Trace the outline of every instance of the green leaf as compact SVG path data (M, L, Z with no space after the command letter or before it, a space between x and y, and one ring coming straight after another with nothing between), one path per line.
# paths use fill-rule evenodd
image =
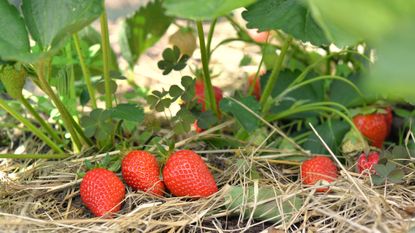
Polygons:
M142 53L147 49L154 45L164 34L172 22L172 18L165 15L165 10L163 9L161 0L156 0L155 2L150 2L144 7L142 7L136 11L134 15L125 19L122 23L119 41L120 39L121 54L128 62L132 68Z
M364 80L368 91L374 94L390 99L405 100L412 103L415 103L415 93L412 87L415 86L415 79L412 77L415 72L415 67L411 61L415 61L415 49L413 46L413 41L415 41L415 29L412 24L415 20L415 12L411 22L404 22L401 24L388 34L382 36L382 40L380 42L375 44L377 59L370 74L367 75Z
M339 153L341 148L340 147L343 138L350 128L349 124L343 121L339 120L329 120L315 127L317 131L329 147L329 148L333 150L335 154ZM315 134L310 134L308 138L304 144L303 147L308 150L315 154L325 154L329 152L327 150Z
M218 118L216 116L211 110L200 113L200 114L197 119L198 128L199 127L202 129L207 129L211 127L218 122Z
M229 191L225 197L227 210L234 214L243 215L245 219L249 218L252 214L254 219L268 221L276 223L280 222L283 219L287 220L301 208L303 204L303 202L301 198L294 195L288 198L277 189L267 186L258 188L257 196L253 186L248 187L234 186L225 186Z
M252 61L252 57L246 54L245 54L241 60L239 64L240 67L246 66L250 65Z
M178 98L179 97L183 94L184 90L182 90L179 86L175 85L172 85L169 90L169 95L174 98Z
M399 159L397 160L404 159L410 159L410 155L408 153L407 149L402 145L398 145L393 148L391 154L392 152L392 158L390 159ZM399 162L405 162L403 161L396 161Z
M342 81L337 80L333 80L330 86L329 95L330 100L337 102L347 107L354 107L358 105L362 105L364 103L364 99L362 99L360 95L348 84ZM355 73L348 77L347 79L355 84L358 88L361 87L361 81L363 77L362 78L360 74Z
M389 176L392 171L396 169L396 165L389 161L384 165L385 164L378 164L374 165L375 170L377 174L385 178Z
M167 11L167 14L176 17L189 19L196 20L207 20L212 19L228 14L233 10L237 8L243 7L255 2L255 0L165 0L163 4Z
M255 113L259 114L260 110L260 106L253 96L248 96L238 100L250 110L248 110L242 106L238 103L233 100L234 99L226 98L222 99L220 103L220 108L223 112L227 113L232 114L245 130L249 132L253 132L259 125L260 121L256 116L251 113L251 111Z
M182 107L172 119L174 126L174 128L173 129L176 134L182 134L186 133L190 131L191 124L195 121L195 118L192 113L188 110Z
M96 88L96 89L100 94L104 95L105 93L105 82L103 79L99 81L95 84ZM110 80L110 90L113 95L116 91L118 87L117 83L113 80Z
M261 31L276 30L282 30L300 40L317 45L330 44L323 31L311 16L311 12L301 0L260 0L248 7L246 11L242 13L243 18L248 21L247 28L257 28Z
M86 106L90 99L89 92L88 94L87 88L84 87L84 89L83 87L81 93L79 97L79 101L81 105L82 106Z
M182 86L185 87L185 90L182 96L182 99L187 102L189 102L194 99L195 93L195 79L193 79L189 76L183 76L181 82Z
M375 175L373 175L372 178L372 180L375 185L380 185L385 183L385 179L387 178L381 176Z
M339 0L335 1L327 0L308 0L314 15L322 19L326 22L330 22L335 29L340 30L345 34L349 34L361 39L378 40L386 33L396 28L400 23L401 19L412 17L415 10L415 2L411 1L403 0L388 1L368 0L363 1L357 0ZM329 34L331 33L330 27L325 27Z
M177 46L172 47L174 48L166 48L163 52L162 54L163 60L160 60L157 64L159 69L163 70L163 75L165 75L169 74L172 70L179 71L185 68L187 64L188 59L190 58L189 56L185 54L181 55L180 50Z
M387 176L389 172L387 170L385 165L381 164L377 164L373 166L377 174L378 174L383 177L387 177Z
M405 175L403 171L400 169L396 169L392 171L391 171L388 176L388 180L393 183L400 183L402 182Z
M6 0L0 0L0 27L2 31L0 35L0 58L6 60L19 60L23 57L28 56L30 51L29 38L24 22L19 13L17 9Z
M111 116L115 119L130 121L137 123L142 122L144 119L144 112L143 108L135 104L131 104L127 103L128 104L120 104L110 110L111 112Z
M33 38L40 46L44 50L49 50L52 48L56 48L63 44L65 39L88 25L102 14L104 5L103 0L91 0L87 1L79 0L63 0L59 1L49 0L23 0L22 9L26 24Z
M112 135L112 132L115 126L114 125L111 119L111 111L107 110L99 109L95 109L89 114L91 115L82 117L80 121L81 125L84 129L85 134L87 137L91 137L95 136L99 141L105 140Z
M415 2L404 0L387 1L369 0L364 1L354 0L340 0L336 1L326 0L307 0L312 7L314 15L319 15L325 22L329 22L334 27L344 32L357 38L364 39L369 42L370 46L376 50L376 61L371 71L364 80L368 88L365 90L385 98L396 100L404 100L415 103L415 94L412 89L415 84L415 80L413 76L415 69L412 62L415 58L415 48L412 46L415 39L415 29L412 24L415 20ZM331 33L329 27L325 27L325 32Z

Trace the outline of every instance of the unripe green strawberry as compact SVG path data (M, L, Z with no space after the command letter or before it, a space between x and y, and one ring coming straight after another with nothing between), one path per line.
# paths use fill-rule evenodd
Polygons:
M127 156L123 158L121 169L122 167L122 175L126 183L134 189L152 193L156 195L162 196L164 192L164 183L160 179L160 171L159 166L156 159L153 155L146 151L134 150L127 154Z
M14 66L8 65L7 65L0 70L0 79L4 86L9 96L15 99L19 99L22 98L22 92L25 82L26 73L24 69L20 66L17 70Z
M170 44L177 46L180 50L182 54L185 54L191 57L197 46L196 42L196 38L190 28L180 28L180 29L170 36L169 41Z
M201 197L207 197L218 191L216 183L213 176L205 163L199 155L190 150L182 150L174 153L169 157L163 170L163 176L165 184L172 194L176 196Z
M304 161L301 166L301 177L303 184L308 185L313 185L320 181L331 183L337 178L337 167L330 158L323 156L316 156L311 159ZM318 192L323 192L328 191L328 188L319 188L315 190Z
M83 202L90 211L96 216L102 216L108 213L115 213L119 211L121 207L121 203L125 196L125 189L124 185L120 179L112 172L106 169L102 168L96 168L87 172L82 181L80 187L80 195Z

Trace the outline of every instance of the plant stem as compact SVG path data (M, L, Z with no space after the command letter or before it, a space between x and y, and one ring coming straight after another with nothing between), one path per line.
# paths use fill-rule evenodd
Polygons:
M67 154L0 154L0 158L4 158L19 159L63 159L69 157L69 155Z
M68 64L70 72L68 85L69 87L69 97L74 99L76 98L75 83L75 76L73 62L72 54L72 50L71 43L68 43L66 46L65 50L68 61L72 61Z
M292 37L288 36L290 37L287 37L282 47L280 55L278 57L275 62L273 69L265 87L264 91L260 99L260 103L263 108L264 108L268 99L269 98L278 78L280 72L282 67L283 62L289 46L292 40Z
M64 153L57 144L56 145L53 141L34 125L11 107L7 105L6 101L0 98L0 107L6 111L15 118L22 123L32 132L38 137L42 140L56 152L59 153Z
M41 87L45 92L52 100L56 107L60 113L66 129L67 129L70 134L73 141L77 149L80 149L82 145L78 136L74 129L74 125L72 119L71 121L72 118L66 108L63 104L59 98L54 92L48 83L45 76L45 69L44 60L39 63L38 71L39 85L40 83Z
M211 54L211 44L212 40L215 27L217 22L217 18L215 18L211 24L208 34L207 44L206 48L207 47L208 59L210 62Z
M20 101L33 116L37 121L47 132L54 140L60 144L63 144L63 142L61 138L56 134L55 130L53 130L51 126L47 123L45 121L26 99L23 97L19 99L21 100Z
M112 97L111 88L110 67L110 50L109 39L108 24L106 11L104 6L104 11L101 16L100 18L101 30L102 50L103 58L103 73L105 88L105 99L106 109L108 109L112 107Z
M93 142L87 137L86 136L84 133L84 132L78 123L79 122L76 122L74 118L71 117L72 123L75 129L78 134L87 145L92 146L93 144Z
M216 101L214 94L213 86L212 85L209 70L209 64L208 51L206 50L206 46L204 36L203 26L200 20L196 22L197 26L199 39L202 61L204 76L204 83L205 97L206 105L207 109L211 109L218 116L219 116L219 112L217 108Z
M93 108L96 109L97 107L95 95L95 91L92 84L90 72L85 62L83 55L79 37L77 33L76 32L73 36L74 42L75 47L77 52L80 63L81 68L85 81L85 82L91 102Z

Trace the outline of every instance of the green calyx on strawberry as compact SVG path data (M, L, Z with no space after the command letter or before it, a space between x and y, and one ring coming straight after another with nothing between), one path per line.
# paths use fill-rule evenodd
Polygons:
M174 196L183 196L195 198L203 197L207 197L217 192L218 190L215 180L202 158L194 152L190 150L180 150L170 155L163 169L163 176L165 185Z
M338 177L337 168L333 161L329 158L325 156L317 156L303 162L300 169L301 171L301 175L302 183L306 185L315 185L317 182L330 183L332 182ZM324 187L322 188L317 188L316 191L319 192L324 192L329 191L330 188Z
M169 43L179 48L182 54L187 54L185 55L191 56L197 47L196 38L191 28L179 28L176 32L169 37Z
M81 183L80 188L80 192L81 200L90 211L96 216L106 216L109 214L118 212L120 210L122 202L125 197L125 189L124 185L120 179L113 172L103 168L94 168L86 173Z
M165 189L163 181L161 181L160 176L160 169L157 160L154 155L148 152L139 150L133 150L126 155L122 161L121 170L122 168L122 175L125 182L131 187L136 190L140 190L151 193L155 195L162 196Z
M4 65L0 70L0 79L4 86L9 96L15 99L19 99L23 98L22 93L23 88L26 80L26 72L24 68L22 66L18 65Z
M370 141L371 145L376 147L381 148L385 140L389 134L391 129L392 119L392 109L389 107L385 109L383 108L379 109L373 108L363 108L359 109L353 118L353 122L359 131Z
M380 157L378 152L371 152L367 155L364 153L362 153L359 157L357 161L357 169L360 174L367 170L369 173L373 174L377 173L376 172L374 168L374 165L378 164L379 160L379 156Z

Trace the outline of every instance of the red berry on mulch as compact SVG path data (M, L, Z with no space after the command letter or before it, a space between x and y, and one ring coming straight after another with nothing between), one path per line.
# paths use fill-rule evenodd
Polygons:
M212 174L203 160L198 154L190 150L181 150L174 153L169 157L163 170L163 176L165 184L172 194L176 196L201 197L207 197L218 191L217 185Z
M324 181L330 183L334 181L337 177L337 168L331 159L325 156L316 156L311 159L304 161L301 166L301 177L303 184L308 185L313 185L320 181ZM317 188L316 191L319 192L324 192L330 190L325 187L323 188Z
M117 177L115 173L103 168L96 168L87 172L82 181L80 187L80 195L83 202L88 209L96 216L103 216L109 213L115 213L119 211L121 207L121 203L125 196L125 189L124 185L121 180Z
M372 152L367 155L364 153L361 154L358 159L357 164L357 169L359 173L363 173L365 170L369 170L370 173L373 174L376 172L374 168L374 165L378 164L379 158L379 153L377 152Z
M160 177L160 169L157 161L154 155L148 152L139 150L133 150L124 157L121 168L122 170L122 175L126 183L131 187L136 190L141 190L145 192L149 192L156 195L162 196L164 192L164 184Z

